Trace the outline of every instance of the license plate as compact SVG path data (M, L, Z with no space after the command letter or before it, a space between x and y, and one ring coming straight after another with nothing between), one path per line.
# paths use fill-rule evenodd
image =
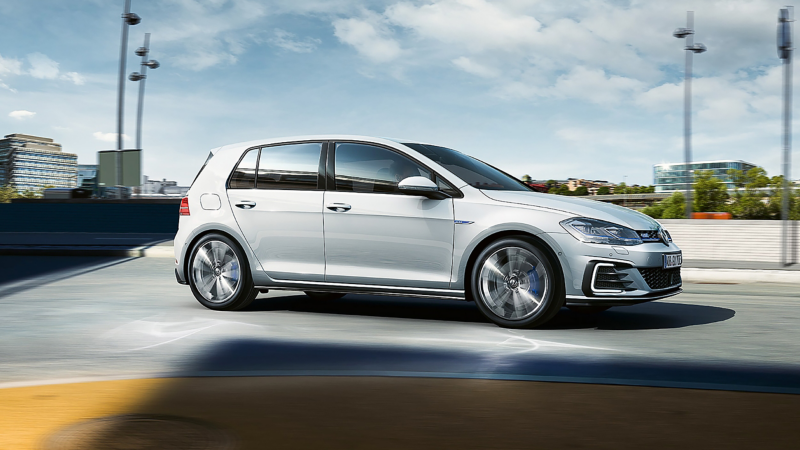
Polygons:
M676 254L663 254L663 268L668 269L681 267L682 263L682 254L678 253Z

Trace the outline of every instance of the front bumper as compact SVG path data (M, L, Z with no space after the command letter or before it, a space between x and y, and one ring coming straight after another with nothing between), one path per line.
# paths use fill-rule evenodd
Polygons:
M682 292L681 286L680 269L662 269L663 255L682 252L673 242L666 245L660 242L621 247L607 245L582 243L567 233L549 233L563 251L559 254L565 274L566 305L584 306L591 305L618 306L635 304L669 297Z

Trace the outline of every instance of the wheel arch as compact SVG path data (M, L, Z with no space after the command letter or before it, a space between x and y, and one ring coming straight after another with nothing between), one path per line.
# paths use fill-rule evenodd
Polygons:
M188 282L190 258L193 249L197 243L206 236L210 234L220 234L230 239L238 245L242 251L243 255L245 259L246 267L250 268L251 276L252 272L249 250L249 247L242 244L237 237L233 234L217 228L210 228L199 232L187 243L183 261L183 269L185 278Z
M468 256L464 271L461 275L461 280L463 281L465 293L468 299L472 299L471 284L467 278L470 277L478 256L486 248L499 240L506 238L519 238L528 242L545 252L562 285L562 292L566 293L566 281L565 274L568 273L562 265L562 258L558 257L557 253L563 253L559 250L557 251L552 247L557 244L548 242L540 235L536 235L526 231L520 230L504 230L496 232L484 237L473 247Z

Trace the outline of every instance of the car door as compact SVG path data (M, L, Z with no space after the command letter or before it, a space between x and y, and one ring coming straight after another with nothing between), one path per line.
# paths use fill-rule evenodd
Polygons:
M305 142L266 146L249 150L240 161L229 182L228 197L237 222L263 269L271 278L282 280L323 281L325 265L322 208L324 196L324 179L320 169L324 164L323 142Z
M398 152L374 145L341 142L330 146L328 154L328 181L323 210L325 237L326 269L325 278L327 282L413 287L448 288L451 274L454 225L452 199L433 200L422 196L405 195L396 188L399 181L410 176L424 176L432 178L432 171Z

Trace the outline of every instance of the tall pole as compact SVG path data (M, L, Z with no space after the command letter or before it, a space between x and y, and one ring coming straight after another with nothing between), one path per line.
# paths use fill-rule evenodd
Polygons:
M794 239L793 227L789 219L790 197L792 193L790 187L791 165L791 131L792 79L792 34L791 23L793 19L788 8L780 9L778 24L778 45L779 55L783 62L783 152L782 165L783 179L782 192L782 239L781 264L786 266L796 263L796 243Z
M117 142L116 167L116 185L119 191L118 195L121 199L122 167L122 155L120 151L123 149L123 125L124 103L124 94L126 67L126 54L128 39L128 19L130 12L130 0L125 0L122 18L122 29L120 53L120 58L117 107Z
M689 50L693 45L693 15L693 11L687 11L687 29L692 31L691 33L686 36L686 44L684 96L684 155L686 171L686 209L686 219L692 219L692 195L693 173L691 166L692 157L691 150L691 88L692 72L693 52Z
M141 54L142 59L141 64L141 75L139 89L137 115L136 149L142 149L141 143L143 106L144 92L145 88L147 64L147 56L149 52L149 47L150 33L145 33L143 50L136 52Z
M677 38L685 39L686 60L685 65L684 100L684 150L685 167L686 215L687 219L691 219L692 205L692 198L693 172L691 168L692 157L691 150L691 86L693 53L703 53L708 49L701 43L693 44L693 11L687 11L687 28L679 28L674 31L673 36Z

